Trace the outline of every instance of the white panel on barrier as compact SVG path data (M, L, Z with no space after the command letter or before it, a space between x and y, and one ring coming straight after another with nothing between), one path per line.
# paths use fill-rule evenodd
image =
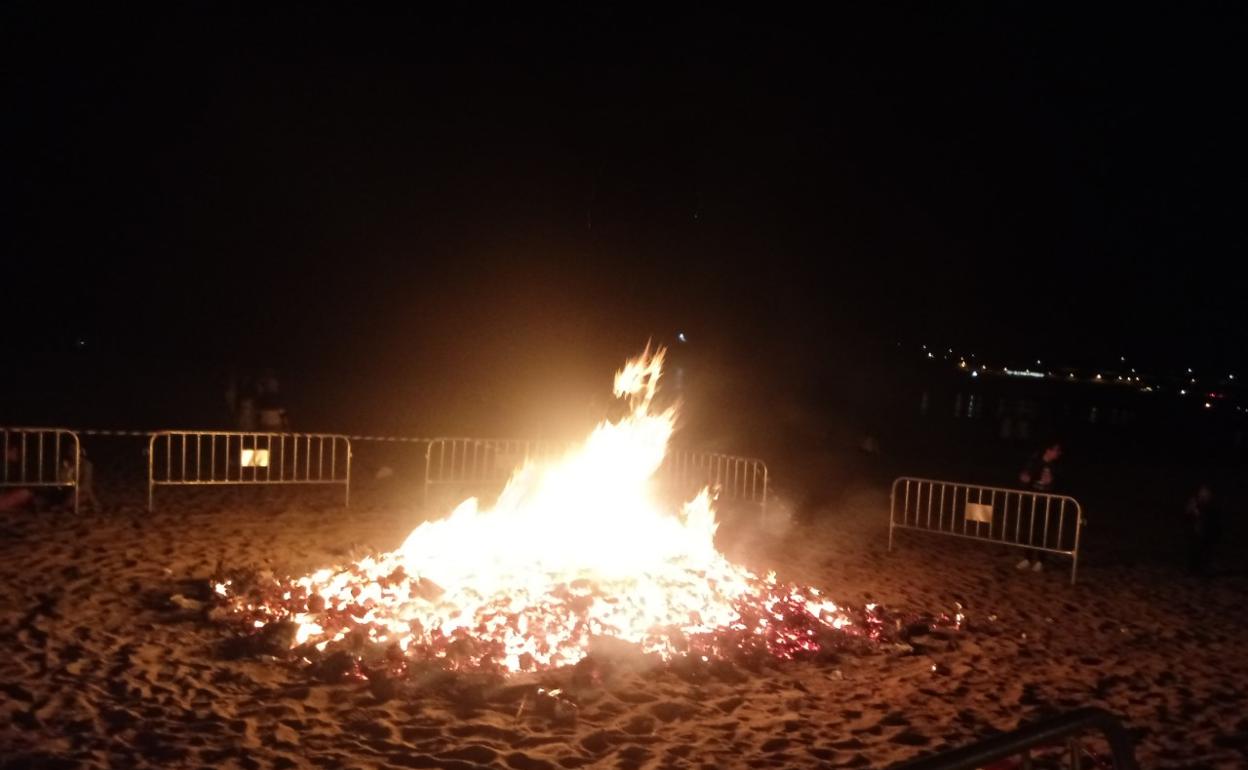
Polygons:
M965 508L965 518L969 521L991 524L993 520L993 509L991 505L967 502Z
M256 467L267 468L269 465L269 450L265 449L241 449L240 463L242 467Z

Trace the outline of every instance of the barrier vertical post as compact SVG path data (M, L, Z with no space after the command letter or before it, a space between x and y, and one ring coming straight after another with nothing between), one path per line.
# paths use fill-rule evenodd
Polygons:
M1076 517L1072 559L1071 576L1071 586L1076 583L1080 543L1081 531L1083 523L1082 509L1080 504L1076 503L1075 508Z
M888 550L890 553L893 549L894 529L896 493L896 481L890 489L889 502L890 500L890 513L888 539Z
M75 515L79 514L80 510L80 492L81 470L81 447L79 439L77 435L73 433L73 443L74 447L73 456L73 510ZM93 503L93 510L98 509L98 504ZM57 463L61 462L58 456ZM59 449L59 439L57 443Z
M350 439L345 439L346 449L345 475L344 494L344 506L349 508L350 500L350 486L351 472L352 448Z
M148 481L147 510L150 514L154 509L154 494L155 482L154 471L156 434L152 434L149 438L148 459ZM214 447L213 457L215 463L215 445Z

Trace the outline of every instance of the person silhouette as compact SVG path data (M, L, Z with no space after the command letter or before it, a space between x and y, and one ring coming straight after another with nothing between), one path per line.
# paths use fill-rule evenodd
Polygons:
M1018 478L1019 482L1027 488L1041 493L1052 493L1055 485L1055 468L1063 453L1061 442L1053 441L1032 456L1020 472ZM1021 571L1030 569L1035 572L1043 572L1044 552L1036 549L1027 549L1022 560L1017 563L1016 568Z

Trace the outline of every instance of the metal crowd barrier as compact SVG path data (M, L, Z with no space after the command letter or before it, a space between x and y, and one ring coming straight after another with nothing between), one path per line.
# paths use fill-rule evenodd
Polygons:
M1071 584L1076 583L1081 530L1085 522L1080 503L1072 497L1033 491L900 476L893 482L890 498L889 551L893 546L895 529L911 529L1000 544L1071 557Z
M148 453L148 511L154 510L154 490L159 486L243 485L342 485L344 489L344 506L350 503L351 444L348 437L335 434L271 433L169 430L150 434Z
M516 469L529 460L542 460L554 457L567 450L570 444L559 442L499 439L448 438L429 438L426 450L425 485L425 499L429 500L429 492L436 487L452 487L460 491L487 492L504 484Z
M694 494L704 487L710 487L719 499L758 505L765 515L768 494L769 472L765 463L759 459L722 454L673 450L669 452L659 472L660 478L673 485L674 491L683 496Z
M1138 770L1130 735L1114 715L1099 708L1085 708L1024 726L1012 732L996 736L966 747L892 766L890 770L977 770L1014 757L1021 757L1020 767L1025 770L1033 766L1033 750L1047 746L1061 746L1064 742L1071 770L1079 770L1083 764L1083 751L1075 736L1092 731L1100 732L1108 744L1112 770ZM1102 767L1103 763L1094 760L1093 766Z
M553 458L567 451L569 443L507 439L437 438L429 440L426 451L425 496L435 487L455 487L459 491L491 491L502 486L521 465L527 461ZM692 495L703 487L711 487L719 499L756 504L765 512L767 501L769 476L766 464L756 459L720 454L673 450L669 452L658 474L660 481L669 484L679 495Z
M80 469L81 448L78 433L68 429L31 427L0 427L3 464L3 469L0 473L0 488L72 488L73 511L79 513Z

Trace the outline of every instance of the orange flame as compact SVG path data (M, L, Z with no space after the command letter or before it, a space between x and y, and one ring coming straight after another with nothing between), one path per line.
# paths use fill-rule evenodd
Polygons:
M688 639L725 632L764 635L796 608L834 629L849 621L816 591L780 586L773 573L761 578L727 560L713 545L717 522L707 489L674 510L659 499L655 481L674 429L676 408L654 409L665 349L647 350L615 374L616 397L629 399L630 412L617 422L602 421L582 444L554 461L526 464L514 473L492 508L483 510L475 497L464 501L446 518L420 524L397 549L341 569L324 569L293 581L292 589L307 596L307 611L295 612L296 644L312 643L321 649L360 629L373 641L444 658L458 641L476 643L495 664L512 671L573 664L587 655L593 638L609 635L664 658L690 650ZM815 631L808 628L786 645L791 649L816 649ZM742 606L757 609L758 617L743 617Z

